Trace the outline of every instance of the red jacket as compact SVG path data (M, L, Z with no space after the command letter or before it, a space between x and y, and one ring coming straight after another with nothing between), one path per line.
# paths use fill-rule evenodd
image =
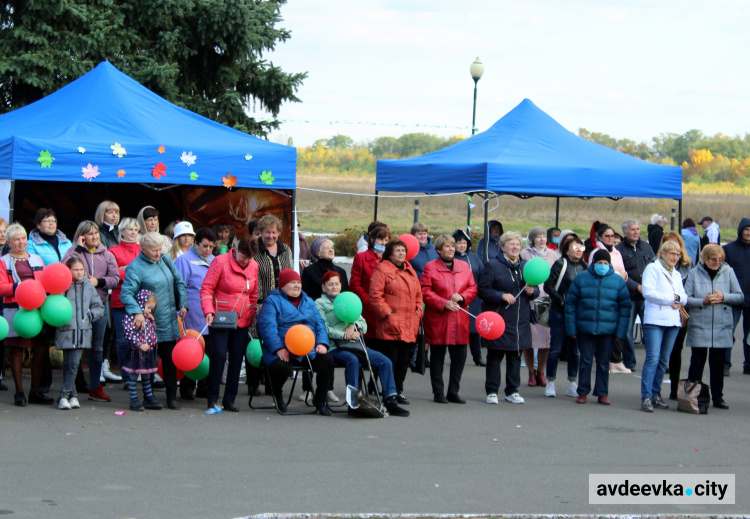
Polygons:
M137 242L131 243L121 242L107 250L112 253L115 258L117 267L120 274L120 279L117 288L113 289L110 302L112 308L125 308L120 300L120 296L122 285L127 271L123 272L120 268L129 264L140 254L141 247Z
M250 326L255 318L258 294L258 263L252 259L243 270L234 258L234 248L227 253L215 257L212 262L203 281L200 292L202 310L205 316L210 313L215 314L217 310L224 311L234 311L238 313L238 327L242 328Z
M3 298L4 305L11 305L16 303L15 296L15 291L17 287L12 272L8 267L13 264L10 258L10 253L2 257L4 265L0 265L0 294ZM34 279L41 281L41 276L44 265L42 258L34 253L29 253L28 263L32 270ZM0 309L0 315L2 313Z
M369 296L371 277L380 259L370 248L368 250L355 255L352 267L349 285L349 290L357 295L362 302L363 306L362 316L364 317L367 323L367 331L365 338L376 338L376 318L375 313L370 303L370 296Z
M415 271L408 261L404 262L404 269L400 270L390 260L382 260L378 264L370 279L369 302L376 316L376 338L383 340L400 341L415 344L418 332L419 324L422 317L423 302L419 279Z
M453 260L453 270L449 270L440 258L427 263L420 279L422 293L426 307L424 319L425 336L427 344L446 345L465 345L469 343L469 315L462 311L445 310L445 306L453 294L457 293L465 299L460 306L466 309L477 294L477 286L470 268L468 264L462 261Z

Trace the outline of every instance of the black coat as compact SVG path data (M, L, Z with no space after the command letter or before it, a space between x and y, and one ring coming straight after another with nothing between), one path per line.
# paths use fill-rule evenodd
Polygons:
M638 292L637 288L642 282L642 276L646 267L655 257L650 245L639 238L635 244L632 244L626 239L616 246L617 250L621 252L624 266L628 275L627 285L630 293L631 299L635 301L644 299L642 295Z
M738 280L743 293L745 296L743 307L750 307L750 244L744 243L741 239L742 230L746 227L750 226L750 219L744 217L740 223L738 229L738 239L727 244L723 248L725 255L725 262L733 269Z
M655 255L660 248L664 232L663 228L657 224L649 224L647 228L648 230L648 242Z
M574 263L564 257L557 260L551 268L550 276L544 284L544 291L550 296L551 304L551 308L560 314L564 314L564 304L567 293L575 277L579 274L587 269L587 265L582 259ZM568 262L562 282L556 291L555 288L561 273L564 262Z
M501 254L486 263L482 272L478 285L478 294L484 303L483 307L485 311L492 311L497 313L505 320L505 331L501 337L492 341L482 338L482 346L489 349L507 351L520 351L532 348L531 327L531 307L530 302L538 296L539 289L535 288L533 297L528 297L524 290L525 284L522 272L525 261L521 260L516 264L512 264ZM502 297L506 292L515 296L520 293L514 304L509 307Z
M335 265L330 260L320 259L317 262L305 268L302 272L301 278L302 282L302 290L314 301L318 299L323 293L322 289L323 277L327 271L333 270L339 274L342 286L341 291L349 291L349 286L346 271L342 268Z

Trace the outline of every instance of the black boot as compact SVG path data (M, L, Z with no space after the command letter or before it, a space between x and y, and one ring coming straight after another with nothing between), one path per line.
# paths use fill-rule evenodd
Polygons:
M386 398L384 404L386 408L391 416L408 417L411 413L407 410L399 407L396 395Z

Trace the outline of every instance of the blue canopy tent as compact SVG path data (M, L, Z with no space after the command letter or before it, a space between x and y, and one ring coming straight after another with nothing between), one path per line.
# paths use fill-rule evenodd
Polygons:
M679 167L650 163L583 139L568 131L529 99L525 99L486 131L444 149L423 156L396 160L378 160L377 165L376 194L381 191L444 193L481 192L484 196L508 194L525 198L537 196L557 197L558 221L559 217L559 197L608 197L616 200L623 197L666 198L679 200L681 221L682 171ZM485 203L485 225L487 217L487 207ZM375 211L377 220L377 200Z

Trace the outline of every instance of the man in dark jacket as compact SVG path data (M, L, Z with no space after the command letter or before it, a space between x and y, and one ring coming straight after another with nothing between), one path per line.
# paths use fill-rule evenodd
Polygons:
M617 342L613 346L611 362L615 364L622 362L631 371L635 370L636 360L633 333L636 315L640 317L642 324L644 317L644 301L641 283L643 273L646 267L655 257L652 249L648 243L640 239L640 226L638 220L631 219L624 221L622 227L624 240L616 246L622 257L624 266L628 277L626 281L630 295L632 307L627 333L627 341Z
M750 374L750 346L747 341L747 337L750 330L750 297L750 218L743 218L740 222L738 228L738 238L734 241L727 244L723 247L725 254L725 262L734 270L743 292L746 296L742 308L736 308L734 322L737 326L741 311L743 323L743 351L744 355L743 374ZM729 376L729 370L731 366L731 356L732 348L727 348L726 353L724 376Z

